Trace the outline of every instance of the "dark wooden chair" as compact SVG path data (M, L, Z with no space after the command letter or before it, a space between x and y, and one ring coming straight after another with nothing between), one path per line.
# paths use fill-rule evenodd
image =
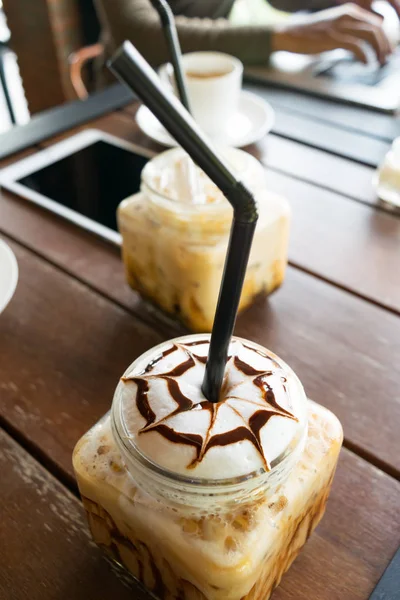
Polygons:
M10 51L7 43L3 41L0 41L0 84L2 88L4 95L10 119L12 124L16 124L16 118L14 109L9 89L6 72L5 65L5 57Z

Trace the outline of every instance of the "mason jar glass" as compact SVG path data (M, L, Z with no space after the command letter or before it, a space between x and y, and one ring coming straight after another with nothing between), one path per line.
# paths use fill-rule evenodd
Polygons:
M246 341L250 347L265 353L290 380L290 394L296 397L299 416L293 438L267 470L261 469L240 476L221 479L206 479L174 472L159 464L144 454L131 438L127 417L130 407L124 403L121 383L117 386L111 412L101 419L78 443L74 451L73 464L94 541L113 559L124 566L160 600L267 600L275 587L323 515L342 441L342 429L336 417L318 404L308 401L300 382L289 367L272 353L257 345ZM209 337L191 335L161 344L138 358L127 370L125 375L139 374L174 343L192 343Z
M123 242L122 249L128 284L167 313L180 320L192 331L211 331L224 265L233 213L229 203L203 173L197 170L201 189L201 202L196 201L190 187L186 193L174 182L170 185L164 185L165 174L186 158L184 151L175 148L159 155L148 163L142 173L141 191L122 202L118 210L118 223ZM223 151L237 175L254 192L259 208L259 216L242 293L239 310L248 306L259 293L270 293L282 283L287 261L290 210L286 200L266 190L264 170L258 161L246 152L234 149Z

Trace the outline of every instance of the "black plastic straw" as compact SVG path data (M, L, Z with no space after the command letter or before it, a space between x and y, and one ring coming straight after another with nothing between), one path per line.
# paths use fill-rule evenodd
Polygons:
M109 63L111 70L138 95L181 146L220 189L234 208L234 214L225 265L211 337L208 358L202 388L204 394L210 402L219 402L230 340L233 332L248 259L258 216L256 203L252 194L242 182L238 181L230 168L212 147L211 143L201 131L188 112L176 98L161 87L159 79L150 66L130 42L125 42L115 54Z
M151 0L152 5L158 12L168 47L174 71L174 74L179 97L185 108L190 112L190 108L186 86L182 66L182 57L180 45L175 24L174 16L168 3L164 0Z

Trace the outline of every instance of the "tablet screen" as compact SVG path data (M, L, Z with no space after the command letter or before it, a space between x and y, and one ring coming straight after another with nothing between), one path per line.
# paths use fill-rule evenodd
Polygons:
M52 200L112 229L117 230L116 217L116 210L118 205L122 200L139 191L141 170L149 159L138 154L103 141L98 141L33 173L18 180L18 182Z

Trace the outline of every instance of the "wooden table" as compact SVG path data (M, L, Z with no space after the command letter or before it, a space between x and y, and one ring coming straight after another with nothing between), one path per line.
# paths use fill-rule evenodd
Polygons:
M400 218L377 203L371 182L373 171L400 125L390 117L289 93L252 88L269 99L278 112L273 134L249 149L265 164L269 187L289 197L293 212L289 266L283 287L268 299L261 299L238 319L236 333L267 346L284 358L300 376L310 397L334 410L344 425L345 441L325 518L275 592L273 600L367 600L400 543L399 501L400 497L400 366ZM106 243L26 201L3 191L0 202L0 230L15 252L21 273L16 295L0 319L1 518L0 523L0 599L9 600L144 598L122 574L115 574L90 542L72 470L71 455L76 440L109 408L115 383L128 364L148 348L185 330L162 319L126 285L118 251ZM140 144L151 146L134 124L135 103L79 127L96 127ZM57 141L58 137L3 161L0 166Z

